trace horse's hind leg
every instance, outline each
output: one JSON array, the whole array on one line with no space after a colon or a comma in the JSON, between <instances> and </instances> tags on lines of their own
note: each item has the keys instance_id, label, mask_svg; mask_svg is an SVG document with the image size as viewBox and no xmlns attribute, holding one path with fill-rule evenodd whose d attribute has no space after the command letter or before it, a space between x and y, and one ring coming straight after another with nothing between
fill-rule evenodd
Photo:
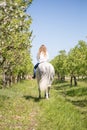
<instances>
[{"instance_id":1,"label":"horse's hind leg","mask_svg":"<svg viewBox=\"0 0 87 130\"><path fill-rule=\"evenodd\" d=\"M45 90L44 98L46 98L46 92Z\"/></svg>"},{"instance_id":2,"label":"horse's hind leg","mask_svg":"<svg viewBox=\"0 0 87 130\"><path fill-rule=\"evenodd\" d=\"M38 88L39 94L39 98L41 98L41 92L40 88Z\"/></svg>"},{"instance_id":3,"label":"horse's hind leg","mask_svg":"<svg viewBox=\"0 0 87 130\"><path fill-rule=\"evenodd\" d=\"M48 91L46 91L45 94L45 98L48 99L49 98Z\"/></svg>"},{"instance_id":4,"label":"horse's hind leg","mask_svg":"<svg viewBox=\"0 0 87 130\"><path fill-rule=\"evenodd\" d=\"M45 92L45 98L48 99L49 98L49 94L50 88L49 86Z\"/></svg>"},{"instance_id":5,"label":"horse's hind leg","mask_svg":"<svg viewBox=\"0 0 87 130\"><path fill-rule=\"evenodd\" d=\"M50 87L48 87L48 97L50 97L50 92L49 94L50 90Z\"/></svg>"}]
</instances>

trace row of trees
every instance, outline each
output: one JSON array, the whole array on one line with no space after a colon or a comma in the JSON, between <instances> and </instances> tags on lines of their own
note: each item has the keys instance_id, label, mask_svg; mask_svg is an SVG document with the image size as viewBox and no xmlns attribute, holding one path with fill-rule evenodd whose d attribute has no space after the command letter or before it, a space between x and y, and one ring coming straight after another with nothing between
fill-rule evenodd
<instances>
[{"instance_id":1,"label":"row of trees","mask_svg":"<svg viewBox=\"0 0 87 130\"><path fill-rule=\"evenodd\" d=\"M30 30L30 26L32 22L31 16L27 15L26 12L27 7L31 6L32 0L1 0L0 3L0 78L1 76L0 80L4 82L3 83L4 87L9 81L9 85L12 81L13 83L16 76L17 77L17 81L21 79L19 78L24 78L25 75L29 73L31 73L33 67L31 55L31 50L32 44L31 46L32 31ZM0 83L1 85L1 81Z\"/></svg>"},{"instance_id":2,"label":"row of trees","mask_svg":"<svg viewBox=\"0 0 87 130\"><path fill-rule=\"evenodd\" d=\"M71 80L71 86L72 84L72 80L74 77L74 82L76 86L77 84L76 76L77 77L79 78L80 76L84 77L87 76L87 43L84 41L80 40L77 45L68 52L68 55L65 50L61 50L57 56L50 62L54 65L56 74L58 77L58 79L64 80L65 78L65 76L71 76L70 82Z\"/></svg>"}]
</instances>

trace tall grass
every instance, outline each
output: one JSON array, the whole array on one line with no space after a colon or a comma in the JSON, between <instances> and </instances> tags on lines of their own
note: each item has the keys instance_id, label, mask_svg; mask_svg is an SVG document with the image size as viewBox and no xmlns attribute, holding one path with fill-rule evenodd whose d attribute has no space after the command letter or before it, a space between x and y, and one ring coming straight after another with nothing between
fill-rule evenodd
<instances>
[{"instance_id":1,"label":"tall grass","mask_svg":"<svg viewBox=\"0 0 87 130\"><path fill-rule=\"evenodd\" d=\"M0 89L0 130L86 130L87 128L87 88L86 83L80 82L79 83L78 87L73 87L71 89L68 83L69 82L61 83L57 83L53 85L51 90L50 93L50 98L51 99L47 100L43 98L39 100L38 97L38 89L36 80L31 80L29 81L24 81L18 84L13 85L12 88L4 89Z\"/></svg>"}]
</instances>

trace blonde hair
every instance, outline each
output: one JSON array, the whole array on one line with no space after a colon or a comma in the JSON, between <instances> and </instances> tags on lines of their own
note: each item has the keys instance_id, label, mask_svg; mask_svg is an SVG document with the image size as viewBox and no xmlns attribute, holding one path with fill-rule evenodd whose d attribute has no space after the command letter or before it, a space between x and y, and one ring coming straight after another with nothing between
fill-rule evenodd
<instances>
[{"instance_id":1,"label":"blonde hair","mask_svg":"<svg viewBox=\"0 0 87 130\"><path fill-rule=\"evenodd\" d=\"M38 52L38 54L39 56L42 51L45 56L46 56L47 49L45 45L41 45Z\"/></svg>"}]
</instances>

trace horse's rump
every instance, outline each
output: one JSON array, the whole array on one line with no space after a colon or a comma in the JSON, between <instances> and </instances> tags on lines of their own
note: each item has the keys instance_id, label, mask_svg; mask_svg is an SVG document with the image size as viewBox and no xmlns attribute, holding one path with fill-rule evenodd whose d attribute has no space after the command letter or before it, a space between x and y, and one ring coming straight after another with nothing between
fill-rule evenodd
<instances>
[{"instance_id":1,"label":"horse's rump","mask_svg":"<svg viewBox=\"0 0 87 130\"><path fill-rule=\"evenodd\" d=\"M36 71L36 75L39 87L41 91L45 91L50 85L51 87L52 82L54 78L55 70L54 72L54 67L52 66L53 65L47 62L42 62L44 63L40 63Z\"/></svg>"}]
</instances>

